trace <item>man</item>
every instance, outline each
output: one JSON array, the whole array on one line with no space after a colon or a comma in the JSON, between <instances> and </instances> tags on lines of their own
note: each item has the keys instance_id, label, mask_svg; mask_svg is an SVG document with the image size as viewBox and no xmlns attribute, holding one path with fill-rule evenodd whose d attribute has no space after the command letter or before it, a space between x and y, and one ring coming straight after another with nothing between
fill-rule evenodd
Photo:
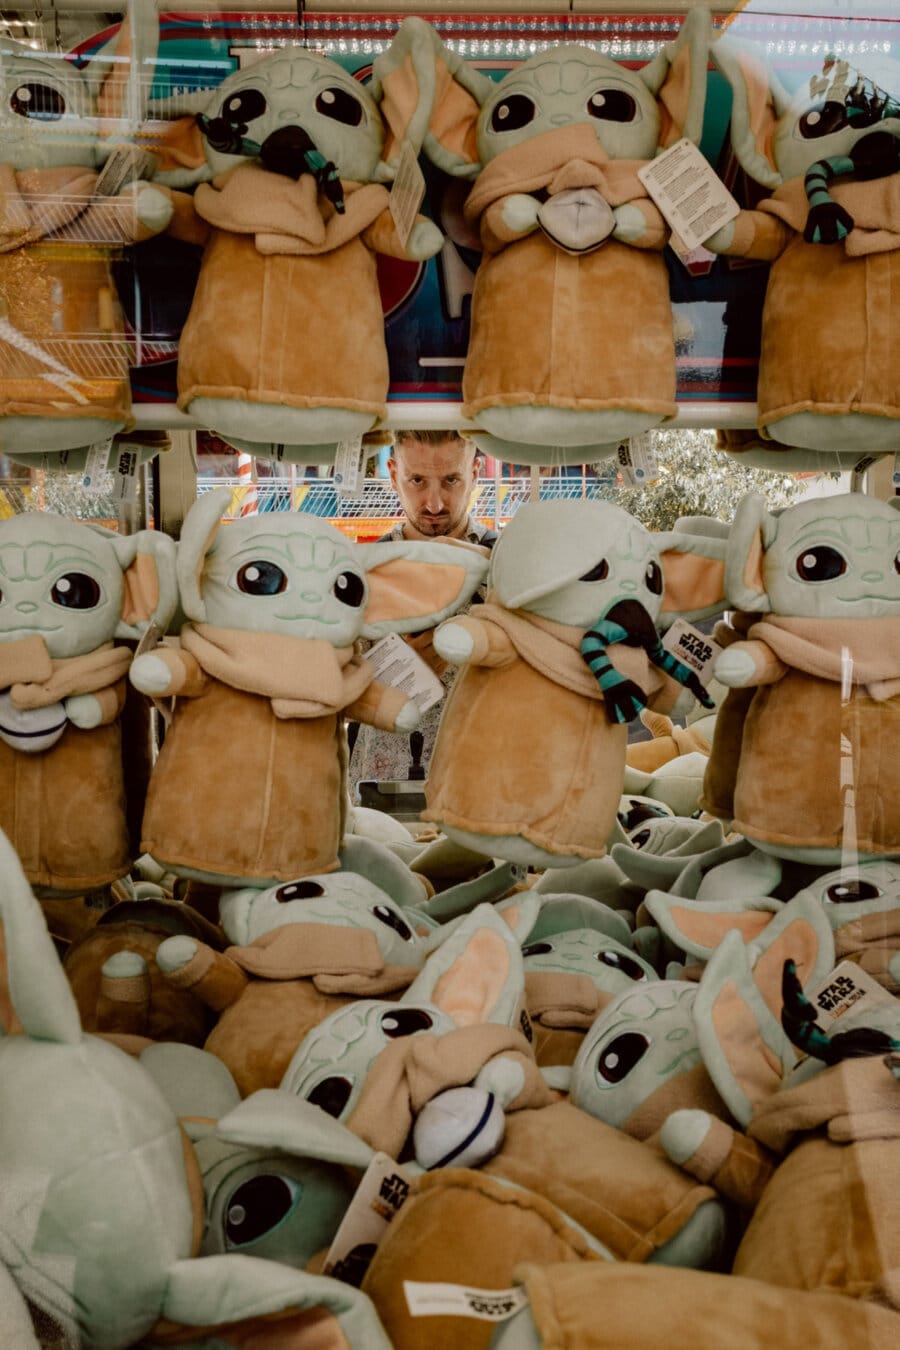
<instances>
[{"instance_id":1,"label":"man","mask_svg":"<svg viewBox=\"0 0 900 1350\"><path fill-rule=\"evenodd\" d=\"M403 539L416 540L455 538L491 548L499 536L468 513L468 504L478 477L477 451L473 443L455 431L397 431L387 469L405 515L378 542ZM361 725L354 736L355 723L350 728L351 757L349 775L352 785L363 779L408 780L413 762L427 769L444 700L424 714L418 730L423 738L421 754L415 757L408 737ZM456 668L446 666L433 651L430 630L407 639L441 678L446 690L450 689Z\"/></svg>"}]
</instances>

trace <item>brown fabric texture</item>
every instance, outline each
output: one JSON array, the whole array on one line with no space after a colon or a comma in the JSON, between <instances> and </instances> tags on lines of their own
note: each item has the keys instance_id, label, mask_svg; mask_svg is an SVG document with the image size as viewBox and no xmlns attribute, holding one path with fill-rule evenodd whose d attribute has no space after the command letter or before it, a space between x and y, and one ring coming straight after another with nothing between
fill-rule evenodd
<instances>
[{"instance_id":1,"label":"brown fabric texture","mask_svg":"<svg viewBox=\"0 0 900 1350\"><path fill-rule=\"evenodd\" d=\"M509 612L488 604L459 622L470 631L494 642L505 638L510 658L507 664L486 666L471 660L458 675L445 706L425 788L427 807L421 819L488 836L519 835L549 853L587 858L602 856L618 807L625 762L627 727L609 722L599 687L577 651L581 630L567 629L567 641L553 634L563 626L537 623L524 611ZM608 649L609 660L657 702L671 695L672 684L652 668L643 650L616 644ZM515 736L509 739L514 718Z\"/></svg>"},{"instance_id":2,"label":"brown fabric texture","mask_svg":"<svg viewBox=\"0 0 900 1350\"><path fill-rule=\"evenodd\" d=\"M196 396L305 408L326 405L379 415L384 411L388 385L388 368L375 256L366 234L387 212L389 194L383 186L343 183L347 215L336 216L330 203L315 197L314 182L307 174L298 181L252 166L242 166L196 191L196 210L212 226L191 311L179 345L178 404L184 410ZM388 227L377 229L377 248L405 255ZM267 436L262 422L260 440Z\"/></svg>"},{"instance_id":3,"label":"brown fabric texture","mask_svg":"<svg viewBox=\"0 0 900 1350\"><path fill-rule=\"evenodd\" d=\"M756 692L755 687L729 689L717 710L713 740L705 772L700 804L703 810L719 819L730 821L734 815L734 790L740 755L746 716ZM732 617L732 624L718 623L714 635L719 645L726 646L744 639L760 616L737 612Z\"/></svg>"},{"instance_id":4,"label":"brown fabric texture","mask_svg":"<svg viewBox=\"0 0 900 1350\"><path fill-rule=\"evenodd\" d=\"M889 618L866 620L794 620L772 617L753 626L750 642L761 642L789 667L781 680L757 688L745 718L735 785L733 828L740 833L775 845L839 849L851 824L856 847L863 853L884 854L900 850L900 758L895 751L900 739L900 694L892 693L899 664L894 659L900 640L900 620ZM843 697L839 653L843 645L853 654L853 685L848 698ZM853 779L853 798L844 799L848 769Z\"/></svg>"},{"instance_id":5,"label":"brown fabric texture","mask_svg":"<svg viewBox=\"0 0 900 1350\"><path fill-rule=\"evenodd\" d=\"M807 244L802 237L808 206L800 178L784 184L754 212L743 213L730 253L772 260L764 307L758 393L758 422L763 427L788 415L809 411L822 414L862 413L893 418L900 417L900 368L894 357L897 345L896 306L889 301L900 285L900 177L896 174L868 182L832 183L828 192L854 216L855 228L837 244Z\"/></svg>"},{"instance_id":6,"label":"brown fabric texture","mask_svg":"<svg viewBox=\"0 0 900 1350\"><path fill-rule=\"evenodd\" d=\"M900 1337L900 1316L886 1308L852 1301L835 1295L798 1293L750 1279L675 1268L600 1264L543 1265L530 1262L516 1271L516 1280L524 1283L543 1350L688 1350L774 1350L892 1350Z\"/></svg>"},{"instance_id":7,"label":"brown fabric texture","mask_svg":"<svg viewBox=\"0 0 900 1350\"><path fill-rule=\"evenodd\" d=\"M609 160L589 125L553 129L501 153L482 171L465 205L466 218L476 227L480 222L484 254L476 276L471 329L463 385L464 412L472 418L489 406L533 406L588 410L617 408L647 412L662 419L675 413L675 355L667 274L661 253L668 236L637 175L638 162ZM554 194L578 186L596 188L612 206L635 201L653 221L652 248L634 248L610 238L594 251L577 257L564 252L539 229L524 238L511 240L497 225L504 199L515 192ZM640 315L640 322L622 322L627 314Z\"/></svg>"}]
</instances>

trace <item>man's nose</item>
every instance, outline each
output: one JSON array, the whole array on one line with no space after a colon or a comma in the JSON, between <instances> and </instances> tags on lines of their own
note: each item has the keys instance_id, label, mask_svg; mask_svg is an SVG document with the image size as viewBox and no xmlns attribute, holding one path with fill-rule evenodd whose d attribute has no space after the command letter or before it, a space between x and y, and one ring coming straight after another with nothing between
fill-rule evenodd
<instances>
[{"instance_id":1,"label":"man's nose","mask_svg":"<svg viewBox=\"0 0 900 1350\"><path fill-rule=\"evenodd\" d=\"M429 485L426 490L425 501L425 510L432 514L440 514L444 508L443 488L439 485Z\"/></svg>"}]
</instances>

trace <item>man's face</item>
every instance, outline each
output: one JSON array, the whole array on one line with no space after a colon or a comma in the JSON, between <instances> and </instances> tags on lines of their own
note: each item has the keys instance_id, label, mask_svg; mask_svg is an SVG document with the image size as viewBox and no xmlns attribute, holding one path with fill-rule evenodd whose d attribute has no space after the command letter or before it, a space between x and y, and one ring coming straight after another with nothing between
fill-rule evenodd
<instances>
[{"instance_id":1,"label":"man's face","mask_svg":"<svg viewBox=\"0 0 900 1350\"><path fill-rule=\"evenodd\" d=\"M477 477L474 447L469 444L451 441L436 445L406 441L397 447L388 464L392 484L399 497L408 521L406 532L414 537L462 536L466 524L470 494Z\"/></svg>"}]
</instances>

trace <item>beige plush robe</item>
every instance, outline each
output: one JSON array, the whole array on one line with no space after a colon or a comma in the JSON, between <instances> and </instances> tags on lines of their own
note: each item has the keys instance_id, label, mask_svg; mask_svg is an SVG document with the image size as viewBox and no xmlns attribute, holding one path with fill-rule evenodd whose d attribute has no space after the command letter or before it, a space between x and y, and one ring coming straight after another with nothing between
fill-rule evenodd
<instances>
[{"instance_id":1,"label":"beige plush robe","mask_svg":"<svg viewBox=\"0 0 900 1350\"><path fill-rule=\"evenodd\" d=\"M548 852L585 858L602 856L621 796L628 726L610 723L598 683L579 653L583 631L487 602L475 616L454 620L471 634L476 644L471 658L455 682L444 711L425 789L427 806L421 818L487 836L519 835ZM606 654L616 669L636 682L655 703L675 701L679 687L649 664L645 651L620 644L611 645Z\"/></svg>"},{"instance_id":2,"label":"beige plush robe","mask_svg":"<svg viewBox=\"0 0 900 1350\"><path fill-rule=\"evenodd\" d=\"M868 182L838 182L829 186L830 195L854 217L855 227L843 241L830 245L805 243L802 235L809 209L802 181L796 178L780 187L754 211L743 212L737 219L734 240L727 250L730 255L773 261L765 298L758 392L758 421L761 427L796 413L844 414L854 413L900 418L900 364L897 360L900 327L900 173Z\"/></svg>"},{"instance_id":3,"label":"beige plush robe","mask_svg":"<svg viewBox=\"0 0 900 1350\"><path fill-rule=\"evenodd\" d=\"M174 714L150 782L142 830L142 849L173 870L268 884L337 869L337 853L344 830L346 755L342 714L390 729L406 696L373 680L372 668L350 648L338 650L325 641L225 630L201 624L182 629L181 649L161 648L156 651L171 669Z\"/></svg>"},{"instance_id":4,"label":"beige plush robe","mask_svg":"<svg viewBox=\"0 0 900 1350\"><path fill-rule=\"evenodd\" d=\"M641 162L610 160L588 124L550 130L500 154L480 174L465 204L466 219L480 231L485 253L476 275L470 337L463 385L464 413L473 419L488 406L535 406L582 410L622 409L657 414L660 420L675 414L675 356L668 277L662 255L669 233L636 174ZM647 234L637 247L609 238L596 251L576 257L565 252L538 229L522 239L512 235L501 219L504 202L513 193L559 192L584 186L596 189L613 208L631 202L647 217Z\"/></svg>"}]
</instances>

